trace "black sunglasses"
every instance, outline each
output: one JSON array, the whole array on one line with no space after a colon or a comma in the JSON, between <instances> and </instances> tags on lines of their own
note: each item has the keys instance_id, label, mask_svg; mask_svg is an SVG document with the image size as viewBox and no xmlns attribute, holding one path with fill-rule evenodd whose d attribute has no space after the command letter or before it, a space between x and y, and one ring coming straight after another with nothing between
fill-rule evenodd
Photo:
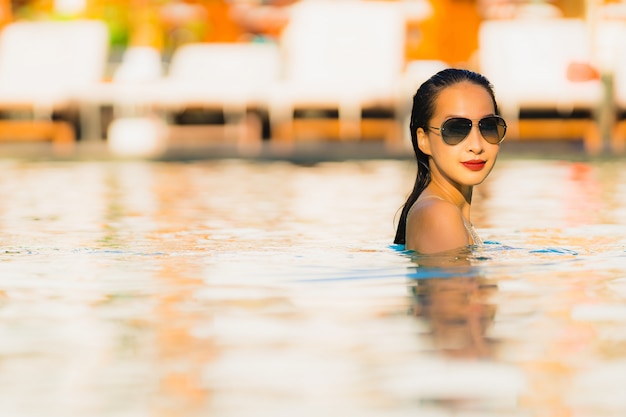
<instances>
[{"instance_id":1,"label":"black sunglasses","mask_svg":"<svg viewBox=\"0 0 626 417\"><path fill-rule=\"evenodd\" d=\"M473 125L472 119L460 118L451 118L443 122L440 128L429 126L430 129L439 130L442 138L445 143L449 145L456 145L462 142L469 134ZM507 126L505 120L499 116L493 116L483 117L478 123L478 127L481 134L486 141L491 144L498 144L502 142L506 133Z\"/></svg>"}]
</instances>

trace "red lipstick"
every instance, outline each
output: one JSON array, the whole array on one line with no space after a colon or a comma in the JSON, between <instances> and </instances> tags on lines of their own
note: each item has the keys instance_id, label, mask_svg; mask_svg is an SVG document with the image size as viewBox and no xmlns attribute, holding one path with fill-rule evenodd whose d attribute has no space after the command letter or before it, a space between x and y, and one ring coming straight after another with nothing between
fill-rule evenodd
<instances>
[{"instance_id":1,"label":"red lipstick","mask_svg":"<svg viewBox=\"0 0 626 417\"><path fill-rule=\"evenodd\" d=\"M462 162L463 165L470 170L475 171L480 171L485 165L486 161L480 160L470 160L468 161Z\"/></svg>"}]
</instances>

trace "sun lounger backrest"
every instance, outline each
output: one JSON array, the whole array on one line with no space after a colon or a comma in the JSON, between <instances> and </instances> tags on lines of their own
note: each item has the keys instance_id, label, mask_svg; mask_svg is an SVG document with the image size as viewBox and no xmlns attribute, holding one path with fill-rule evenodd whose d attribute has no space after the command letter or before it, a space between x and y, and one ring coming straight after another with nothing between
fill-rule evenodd
<instances>
[{"instance_id":1,"label":"sun lounger backrest","mask_svg":"<svg viewBox=\"0 0 626 417\"><path fill-rule=\"evenodd\" d=\"M567 83L567 66L574 62L590 62L591 53L589 32L583 20L577 19L520 19L518 20L502 20L486 21L482 23L479 35L479 56L481 71L496 85L503 90L513 85L517 88L539 92L550 86Z\"/></svg>"},{"instance_id":2,"label":"sun lounger backrest","mask_svg":"<svg viewBox=\"0 0 626 417\"><path fill-rule=\"evenodd\" d=\"M121 64L117 68L113 76L113 81L126 82L137 82L158 80L162 75L162 66L161 52L157 49L153 47L139 46L134 47L129 47L125 50Z\"/></svg>"},{"instance_id":3,"label":"sun lounger backrest","mask_svg":"<svg viewBox=\"0 0 626 417\"><path fill-rule=\"evenodd\" d=\"M236 87L241 87L247 85L255 85L262 81L275 80L279 78L281 70L280 59L278 48L273 44L249 43L195 43L181 46L176 51L172 59L168 74L170 79L185 82L198 82L237 83Z\"/></svg>"},{"instance_id":4,"label":"sun lounger backrest","mask_svg":"<svg viewBox=\"0 0 626 417\"><path fill-rule=\"evenodd\" d=\"M280 40L284 51L286 78L296 82L324 83L331 80L360 83L387 83L395 79L402 72L404 63L405 18L399 5L395 2L346 0L342 1L314 0L297 2L290 10L289 23Z\"/></svg>"},{"instance_id":5,"label":"sun lounger backrest","mask_svg":"<svg viewBox=\"0 0 626 417\"><path fill-rule=\"evenodd\" d=\"M50 91L65 92L100 81L104 78L108 51L108 31L103 21L28 22L19 22L13 23L4 28L0 35L0 87L15 90L24 90L45 93Z\"/></svg>"}]
</instances>

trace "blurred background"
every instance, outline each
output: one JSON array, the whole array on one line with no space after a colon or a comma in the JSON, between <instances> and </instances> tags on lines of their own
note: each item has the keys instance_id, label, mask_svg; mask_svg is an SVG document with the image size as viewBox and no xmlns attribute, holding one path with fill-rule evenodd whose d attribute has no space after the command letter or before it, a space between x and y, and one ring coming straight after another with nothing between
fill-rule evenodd
<instances>
[{"instance_id":1,"label":"blurred background","mask_svg":"<svg viewBox=\"0 0 626 417\"><path fill-rule=\"evenodd\" d=\"M167 57L181 44L192 42L275 42L289 19L287 8L299 0L1 0L0 5L3 26L15 20L61 20L83 18L101 19L106 23L110 31L110 41L113 52L112 59L119 58L126 47L139 45L157 47ZM403 3L407 6L406 39L406 59L440 59L452 65L475 65L475 55L478 48L478 33L480 22L486 19L510 19L529 11L529 7L539 6L550 12L566 18L586 18L590 6L620 2L603 1L567 0L543 1L539 0L387 0L391 2Z\"/></svg>"},{"instance_id":2,"label":"blurred background","mask_svg":"<svg viewBox=\"0 0 626 417\"><path fill-rule=\"evenodd\" d=\"M0 0L0 138L6 143L45 138L58 152L71 155L80 141L103 145L112 153L156 155L175 148L187 149L229 144L239 153L256 154L271 146L284 154L302 144L336 139L352 145L356 142L382 143L385 155L403 155L411 151L407 129L412 94L421 82L440 69L453 66L481 71L494 83L502 112L509 123L508 140L532 143L566 141L589 153L623 152L626 135L623 119L626 106L626 65L621 58L626 32L626 2L603 0L229 0ZM78 30L54 42L56 27L79 22L99 22L102 36L83 35Z\"/></svg>"}]
</instances>

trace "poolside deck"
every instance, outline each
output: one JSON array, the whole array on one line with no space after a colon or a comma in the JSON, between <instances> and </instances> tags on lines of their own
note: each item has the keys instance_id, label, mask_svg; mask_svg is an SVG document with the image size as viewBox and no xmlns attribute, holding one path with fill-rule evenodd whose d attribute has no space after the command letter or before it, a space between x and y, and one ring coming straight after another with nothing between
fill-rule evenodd
<instances>
[{"instance_id":1,"label":"poolside deck","mask_svg":"<svg viewBox=\"0 0 626 417\"><path fill-rule=\"evenodd\" d=\"M0 147L0 159L67 161L109 161L133 159L143 159L157 161L181 161L231 159L241 159L263 161L284 161L298 163L312 163L351 160L403 159L412 160L414 156L409 144L401 148L390 149L383 141L354 141L348 142L322 141L297 142L288 148L277 146L267 141L254 151L243 151L235 144L208 144L193 146L170 147L160 154L152 156L121 156L111 153L105 141L78 141L70 153L59 153L50 142L37 142L3 143ZM591 155L586 151L582 140L520 140L512 139L504 141L501 147L500 158L520 158L578 160L609 158L621 158L621 156L609 152Z\"/></svg>"}]
</instances>

